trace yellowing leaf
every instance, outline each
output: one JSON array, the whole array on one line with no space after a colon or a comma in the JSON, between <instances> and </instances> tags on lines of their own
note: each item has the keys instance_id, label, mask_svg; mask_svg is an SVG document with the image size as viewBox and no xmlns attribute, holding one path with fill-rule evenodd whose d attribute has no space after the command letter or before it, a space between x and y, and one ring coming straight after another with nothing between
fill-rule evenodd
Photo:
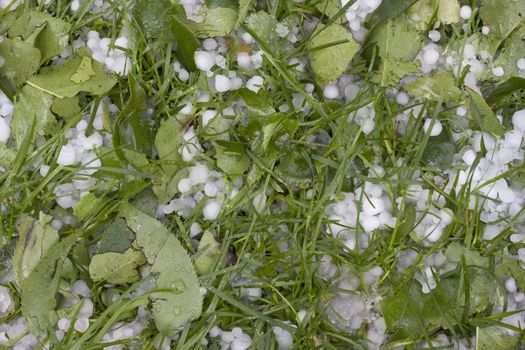
<instances>
[{"instance_id":1,"label":"yellowing leaf","mask_svg":"<svg viewBox=\"0 0 525 350\"><path fill-rule=\"evenodd\" d=\"M334 23L325 29L325 25L320 23L316 28L314 35L308 44L310 64L314 74L320 83L326 83L334 80L344 73L354 55L356 54L360 47L355 41L350 33L344 27Z\"/></svg>"},{"instance_id":2,"label":"yellowing leaf","mask_svg":"<svg viewBox=\"0 0 525 350\"><path fill-rule=\"evenodd\" d=\"M212 232L206 230L203 234L198 247L197 252L198 256L195 261L195 268L199 274L206 274L211 272L213 268L219 253L220 244L216 241Z\"/></svg>"},{"instance_id":3,"label":"yellowing leaf","mask_svg":"<svg viewBox=\"0 0 525 350\"><path fill-rule=\"evenodd\" d=\"M458 0L439 0L439 6L437 14L437 18L444 24L450 24L458 22L460 19L460 6Z\"/></svg>"},{"instance_id":4,"label":"yellowing leaf","mask_svg":"<svg viewBox=\"0 0 525 350\"><path fill-rule=\"evenodd\" d=\"M109 283L118 284L132 283L137 281L139 278L137 267L147 262L141 251L139 251L131 248L123 253L109 252L101 254L97 254L92 257L89 267L89 272L90 276L93 281L104 281Z\"/></svg>"},{"instance_id":5,"label":"yellowing leaf","mask_svg":"<svg viewBox=\"0 0 525 350\"><path fill-rule=\"evenodd\" d=\"M94 71L91 63L92 63L91 59L89 57L85 56L86 57L82 57L82 59L76 70L73 74L70 79L74 82L78 84L81 84L89 80L92 76L96 75L95 71Z\"/></svg>"},{"instance_id":6,"label":"yellowing leaf","mask_svg":"<svg viewBox=\"0 0 525 350\"><path fill-rule=\"evenodd\" d=\"M122 204L120 214L126 221L131 230L135 232L137 245L142 249L151 267L151 274L156 277L156 288L161 289L167 289L171 291L156 292L152 293L150 298L152 302L153 318L156 326L160 333L166 336L172 336L189 322L197 318L202 310L202 297L199 291L199 285L196 272L189 256L176 237L157 220L128 204Z\"/></svg>"}]
</instances>

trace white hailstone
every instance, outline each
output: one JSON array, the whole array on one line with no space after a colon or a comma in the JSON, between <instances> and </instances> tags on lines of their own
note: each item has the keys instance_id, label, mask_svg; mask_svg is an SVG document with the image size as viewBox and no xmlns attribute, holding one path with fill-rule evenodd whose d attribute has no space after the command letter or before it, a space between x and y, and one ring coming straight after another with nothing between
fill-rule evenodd
<instances>
[{"instance_id":1,"label":"white hailstone","mask_svg":"<svg viewBox=\"0 0 525 350\"><path fill-rule=\"evenodd\" d=\"M12 311L14 307L14 303L10 292L8 288L4 286L0 286L0 316L4 316L12 312Z\"/></svg>"},{"instance_id":2,"label":"white hailstone","mask_svg":"<svg viewBox=\"0 0 525 350\"><path fill-rule=\"evenodd\" d=\"M220 212L221 207L218 201L214 200L209 200L206 204L203 209L203 215L205 219L209 221L214 220L217 218Z\"/></svg>"},{"instance_id":3,"label":"white hailstone","mask_svg":"<svg viewBox=\"0 0 525 350\"><path fill-rule=\"evenodd\" d=\"M459 106L456 110L456 114L459 116L464 116L466 115L468 111L467 110L464 106Z\"/></svg>"},{"instance_id":4,"label":"white hailstone","mask_svg":"<svg viewBox=\"0 0 525 350\"><path fill-rule=\"evenodd\" d=\"M186 193L190 191L192 187L192 184L190 179L188 178L184 178L180 180L177 187L178 187L178 190L182 193Z\"/></svg>"},{"instance_id":5,"label":"white hailstone","mask_svg":"<svg viewBox=\"0 0 525 350\"><path fill-rule=\"evenodd\" d=\"M264 79L261 76L255 75L246 82L246 87L250 90L256 93L261 89L264 83Z\"/></svg>"},{"instance_id":6,"label":"white hailstone","mask_svg":"<svg viewBox=\"0 0 525 350\"><path fill-rule=\"evenodd\" d=\"M408 94L405 92L399 92L396 96L396 102L400 105L406 105L408 104L410 99Z\"/></svg>"},{"instance_id":7,"label":"white hailstone","mask_svg":"<svg viewBox=\"0 0 525 350\"><path fill-rule=\"evenodd\" d=\"M436 49L432 47L431 47L424 51L423 58L424 63L425 63L428 65L434 65L438 60L440 56L439 51Z\"/></svg>"},{"instance_id":8,"label":"white hailstone","mask_svg":"<svg viewBox=\"0 0 525 350\"><path fill-rule=\"evenodd\" d=\"M121 47L126 49L129 48L129 42L128 38L124 37L120 37L116 39L114 43L115 46Z\"/></svg>"},{"instance_id":9,"label":"white hailstone","mask_svg":"<svg viewBox=\"0 0 525 350\"><path fill-rule=\"evenodd\" d=\"M252 199L252 204L257 212L260 213L264 210L266 203L267 197L265 193L262 192L258 194Z\"/></svg>"},{"instance_id":10,"label":"white hailstone","mask_svg":"<svg viewBox=\"0 0 525 350\"><path fill-rule=\"evenodd\" d=\"M380 214L384 209L384 204L382 199L380 198L375 198L371 197L373 198L363 198L363 213L369 216L372 216Z\"/></svg>"},{"instance_id":11,"label":"white hailstone","mask_svg":"<svg viewBox=\"0 0 525 350\"><path fill-rule=\"evenodd\" d=\"M76 160L76 151L74 146L67 145L63 145L61 149L57 160L57 164L65 166L71 165L75 164Z\"/></svg>"},{"instance_id":12,"label":"white hailstone","mask_svg":"<svg viewBox=\"0 0 525 350\"><path fill-rule=\"evenodd\" d=\"M40 175L43 177L44 177L48 174L50 167L47 165L43 164L43 166L42 164L39 170Z\"/></svg>"},{"instance_id":13,"label":"white hailstone","mask_svg":"<svg viewBox=\"0 0 525 350\"><path fill-rule=\"evenodd\" d=\"M516 281L511 277L505 281L505 287L509 293L515 293L517 290Z\"/></svg>"},{"instance_id":14,"label":"white hailstone","mask_svg":"<svg viewBox=\"0 0 525 350\"><path fill-rule=\"evenodd\" d=\"M279 347L279 350L286 350L293 346L293 336L291 333L284 329L278 326L276 326L272 328L272 330Z\"/></svg>"},{"instance_id":15,"label":"white hailstone","mask_svg":"<svg viewBox=\"0 0 525 350\"><path fill-rule=\"evenodd\" d=\"M515 193L512 189L508 188L503 188L498 191L498 197L502 202L507 203L512 203L514 202L516 198L516 194Z\"/></svg>"},{"instance_id":16,"label":"white hailstone","mask_svg":"<svg viewBox=\"0 0 525 350\"><path fill-rule=\"evenodd\" d=\"M206 182L209 176L209 170L207 166L202 164L198 164L195 166L190 168L189 171L190 171L189 178L192 184L194 185L198 184L202 184Z\"/></svg>"},{"instance_id":17,"label":"white hailstone","mask_svg":"<svg viewBox=\"0 0 525 350\"><path fill-rule=\"evenodd\" d=\"M240 68L249 69L252 63L252 61L249 54L246 52L240 51L242 52L237 53L237 64L238 64Z\"/></svg>"},{"instance_id":18,"label":"white hailstone","mask_svg":"<svg viewBox=\"0 0 525 350\"><path fill-rule=\"evenodd\" d=\"M517 60L517 68L520 70L525 70L525 58L521 58Z\"/></svg>"},{"instance_id":19,"label":"white hailstone","mask_svg":"<svg viewBox=\"0 0 525 350\"><path fill-rule=\"evenodd\" d=\"M352 100L356 98L359 92L360 88L360 86L356 84L348 84L344 89L344 93L345 97L349 100Z\"/></svg>"},{"instance_id":20,"label":"white hailstone","mask_svg":"<svg viewBox=\"0 0 525 350\"><path fill-rule=\"evenodd\" d=\"M212 38L206 38L203 42L203 46L207 51L211 51L216 49L218 45L216 40Z\"/></svg>"},{"instance_id":21,"label":"white hailstone","mask_svg":"<svg viewBox=\"0 0 525 350\"><path fill-rule=\"evenodd\" d=\"M212 119L216 117L217 113L217 111L213 110L206 110L202 112L202 124L204 128Z\"/></svg>"},{"instance_id":22,"label":"white hailstone","mask_svg":"<svg viewBox=\"0 0 525 350\"><path fill-rule=\"evenodd\" d=\"M211 70L211 69L214 65L214 60L212 56L208 52L202 51L195 51L194 56L195 61L197 68L201 70L206 72Z\"/></svg>"},{"instance_id":23,"label":"white hailstone","mask_svg":"<svg viewBox=\"0 0 525 350\"><path fill-rule=\"evenodd\" d=\"M360 223L362 226L365 232L371 232L380 227L381 223L378 217L377 216L373 216L362 215L359 219Z\"/></svg>"},{"instance_id":24,"label":"white hailstone","mask_svg":"<svg viewBox=\"0 0 525 350\"><path fill-rule=\"evenodd\" d=\"M206 196L211 197L215 197L217 194L218 190L216 184L212 182L207 182L204 188L204 192Z\"/></svg>"},{"instance_id":25,"label":"white hailstone","mask_svg":"<svg viewBox=\"0 0 525 350\"><path fill-rule=\"evenodd\" d=\"M73 12L75 12L79 9L80 5L80 4L79 0L73 0L71 3L70 7Z\"/></svg>"},{"instance_id":26,"label":"white hailstone","mask_svg":"<svg viewBox=\"0 0 525 350\"><path fill-rule=\"evenodd\" d=\"M438 136L442 131L442 125L438 120L434 120L434 123L432 127L432 130L430 130L430 136ZM428 132L432 123L432 119L426 119L423 126L425 133Z\"/></svg>"},{"instance_id":27,"label":"white hailstone","mask_svg":"<svg viewBox=\"0 0 525 350\"><path fill-rule=\"evenodd\" d=\"M7 121L7 120L2 117L0 117L0 142L2 143L6 143L10 137L11 129L10 131L10 126Z\"/></svg>"},{"instance_id":28,"label":"white hailstone","mask_svg":"<svg viewBox=\"0 0 525 350\"><path fill-rule=\"evenodd\" d=\"M71 322L69 319L65 318L62 318L58 320L57 325L60 331L66 332L69 330Z\"/></svg>"},{"instance_id":29,"label":"white hailstone","mask_svg":"<svg viewBox=\"0 0 525 350\"><path fill-rule=\"evenodd\" d=\"M86 298L90 296L91 295L91 291L85 281L81 280L77 280L73 285L71 291L73 293L76 295L81 296Z\"/></svg>"},{"instance_id":30,"label":"white hailstone","mask_svg":"<svg viewBox=\"0 0 525 350\"><path fill-rule=\"evenodd\" d=\"M303 321L305 318L307 314L307 311L303 309L301 310L297 313L297 317L300 322L304 322Z\"/></svg>"},{"instance_id":31,"label":"white hailstone","mask_svg":"<svg viewBox=\"0 0 525 350\"><path fill-rule=\"evenodd\" d=\"M87 318L79 318L75 321L74 326L75 330L76 330L81 333L85 332L89 327L89 319Z\"/></svg>"},{"instance_id":32,"label":"white hailstone","mask_svg":"<svg viewBox=\"0 0 525 350\"><path fill-rule=\"evenodd\" d=\"M177 76L180 79L178 80L184 81L184 82L189 80L190 76L190 74L186 69L182 68L179 72Z\"/></svg>"},{"instance_id":33,"label":"white hailstone","mask_svg":"<svg viewBox=\"0 0 525 350\"><path fill-rule=\"evenodd\" d=\"M500 77L504 75L504 69L500 66L492 68L492 72L494 75L495 76Z\"/></svg>"},{"instance_id":34,"label":"white hailstone","mask_svg":"<svg viewBox=\"0 0 525 350\"><path fill-rule=\"evenodd\" d=\"M222 331L219 327L215 326L211 328L208 334L209 334L210 337L214 338L218 336L222 333Z\"/></svg>"},{"instance_id":35,"label":"white hailstone","mask_svg":"<svg viewBox=\"0 0 525 350\"><path fill-rule=\"evenodd\" d=\"M325 98L330 99L335 99L339 97L339 90L336 84L328 84L324 87L323 92L323 94Z\"/></svg>"},{"instance_id":36,"label":"white hailstone","mask_svg":"<svg viewBox=\"0 0 525 350\"><path fill-rule=\"evenodd\" d=\"M472 10L470 6L465 5L460 8L460 17L466 20L469 19L472 15Z\"/></svg>"},{"instance_id":37,"label":"white hailstone","mask_svg":"<svg viewBox=\"0 0 525 350\"><path fill-rule=\"evenodd\" d=\"M5 60L1 55L0 57L0 67L1 67L5 64Z\"/></svg>"},{"instance_id":38,"label":"white hailstone","mask_svg":"<svg viewBox=\"0 0 525 350\"><path fill-rule=\"evenodd\" d=\"M242 37L243 40L247 43L252 43L254 40L252 36L248 33L243 33L241 37Z\"/></svg>"},{"instance_id":39,"label":"white hailstone","mask_svg":"<svg viewBox=\"0 0 525 350\"><path fill-rule=\"evenodd\" d=\"M512 117L512 122L515 128L521 131L525 131L525 109L524 109L514 113Z\"/></svg>"},{"instance_id":40,"label":"white hailstone","mask_svg":"<svg viewBox=\"0 0 525 350\"><path fill-rule=\"evenodd\" d=\"M220 67L224 69L226 68L226 63L227 61L225 57L221 55L216 55L215 58L215 64Z\"/></svg>"},{"instance_id":41,"label":"white hailstone","mask_svg":"<svg viewBox=\"0 0 525 350\"><path fill-rule=\"evenodd\" d=\"M482 27L482 34L487 35L490 33L490 27L489 27L485 25L483 26Z\"/></svg>"},{"instance_id":42,"label":"white hailstone","mask_svg":"<svg viewBox=\"0 0 525 350\"><path fill-rule=\"evenodd\" d=\"M219 74L215 76L215 90L218 92L225 92L231 90L232 86L230 79L223 75Z\"/></svg>"},{"instance_id":43,"label":"white hailstone","mask_svg":"<svg viewBox=\"0 0 525 350\"><path fill-rule=\"evenodd\" d=\"M190 228L190 234L189 232L190 238L193 238L197 236L202 232L202 228L200 224L196 222L193 222Z\"/></svg>"},{"instance_id":44,"label":"white hailstone","mask_svg":"<svg viewBox=\"0 0 525 350\"><path fill-rule=\"evenodd\" d=\"M428 36L433 42L437 42L441 39L441 35L439 31L435 30L430 30Z\"/></svg>"},{"instance_id":45,"label":"white hailstone","mask_svg":"<svg viewBox=\"0 0 525 350\"><path fill-rule=\"evenodd\" d=\"M468 166L472 165L476 157L476 155L474 151L472 150L468 150L463 154L462 159Z\"/></svg>"}]
</instances>

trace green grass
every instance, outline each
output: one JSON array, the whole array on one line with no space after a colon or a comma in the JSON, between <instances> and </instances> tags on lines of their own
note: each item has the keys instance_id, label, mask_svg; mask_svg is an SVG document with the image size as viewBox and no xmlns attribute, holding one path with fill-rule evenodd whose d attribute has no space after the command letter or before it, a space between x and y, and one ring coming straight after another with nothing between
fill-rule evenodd
<instances>
[{"instance_id":1,"label":"green grass","mask_svg":"<svg viewBox=\"0 0 525 350\"><path fill-rule=\"evenodd\" d=\"M173 349L205 349L201 342L213 326L229 329L239 326L252 335L254 349L276 349L272 327L276 325L294 332L294 349L366 349L366 324L353 333L345 332L330 322L325 315L328 301L338 293L350 293L317 276L317 263L322 256L329 255L339 269L336 276L341 276L344 268L360 279L372 267L379 266L385 271L375 286L364 285L358 293L366 297L379 296L384 299L397 293L414 280L414 273L421 273L425 259L433 253L443 251L454 241L490 260L488 271L495 276L496 260L506 249L516 252L508 238L522 223L522 212L500 223L505 228L495 240L484 241L480 213L485 199L478 195L474 209L469 209L471 196L498 179L473 187L468 180L457 193L445 193L446 184L435 181L442 171L425 161L425 151L432 137L422 131L423 117L428 116L451 124L457 105L443 100L418 102L406 107L399 106L389 98L387 90L370 82L374 68L373 59L359 71L363 81L358 97L349 103L328 102L307 93L303 84L311 81L308 73L298 74L286 61L293 57L305 57L309 35L296 44L294 50L281 52L262 40L256 32L242 25L255 39L264 53L264 67L257 73L273 86L267 92L275 107L288 103L286 118L300 120L297 130L275 156L277 160L292 152L304 160L306 177L298 182L267 161L270 155L246 148L250 163L259 165L257 181L244 185L236 199L226 204L217 220L203 224L203 228L213 230L222 244L214 271L199 277L200 284L207 289L202 316L182 330L177 340L171 343ZM127 80L122 77L108 95L120 109L129 111L112 117L115 124L126 125L138 109L154 108L149 130L135 127L133 137L139 141L135 151L145 154L150 164L139 168L124 155L127 140L113 136L114 147L101 152L102 167L94 176L101 180L89 191L104 199L96 203L83 218L60 230L60 238L79 233L82 238L81 246L69 255L79 278L89 278L83 249L101 240L100 231L116 216L119 204L137 197L159 180L159 168L173 163L155 157L152 140L162 119L176 116L186 98L196 101L199 91L207 89L205 74L194 72L186 83L177 79L173 66L175 54L169 43L150 39L124 1L112 1L107 13L122 5L109 19L86 11L74 16L68 10L70 2L59 0L46 9L72 25L71 40L84 28L93 28L114 39L126 27L133 40L129 51L134 66ZM43 211L56 217L71 213L55 205L54 188L77 177L78 167L62 167L55 163L66 133L100 99L82 94L83 113L69 121L59 121L60 130L35 146L28 142L19 147L12 167L0 176L0 224L2 248L0 263L9 270L8 261L17 240L19 218ZM339 240L326 233L326 208L342 192L353 191L368 182L381 183L394 204L396 199L401 204L391 210L398 223L391 229L374 231L368 248L361 251L350 250ZM56 342L55 349L103 349L102 337L116 322L133 320L138 306L148 304L147 294L136 298L131 292L145 281L130 286L116 286L111 289L123 294L119 300L110 304L105 301L107 290L102 283L91 283L95 308L89 328L83 335L70 329L63 341L46 337L40 348L49 340ZM443 196L455 217L439 241L427 248L414 239L408 194L409 185L420 185ZM469 313L470 278L474 270L464 256L457 269L467 306L458 320L453 319L446 303L440 311L452 339L470 338L478 327L495 324L512 329L498 320L507 313L492 314L495 301L479 312ZM292 15L301 23L309 16L320 15L313 2L299 3L278 0L266 3L269 14L281 20ZM201 203L187 219L169 214L162 222L175 233L193 258L197 250L189 235L191 223L200 219ZM349 114L371 103L376 111L375 128L366 136L358 126L344 127ZM213 108L221 111L237 99L237 95L215 95L211 92L211 102L195 103L196 111L182 124L197 125L202 109ZM493 107L506 118L523 106L525 97L522 89L496 102ZM440 327L429 327L413 337L406 337L384 346L390 350L395 344L414 350L421 339L431 345L431 337L442 331ZM263 296L254 303L242 296L240 287L232 287L231 280L242 274L250 277L249 287L262 288ZM231 138L249 146L249 136L243 132L246 121L238 115L233 117L228 132ZM404 135L399 135L396 117L405 109L421 105L421 112L409 121ZM140 349L153 349L162 338L151 323L142 333ZM313 151L307 137L322 129L332 135L330 143L320 150ZM396 270L399 252L414 249L419 256L405 272ZM292 93L301 94L313 109L306 115L293 110ZM262 214L255 210L251 201L258 192L272 190ZM18 308L8 321L21 315L18 285L9 285ZM468 35L455 28L447 28L447 40L453 41ZM368 170L379 163L386 171L383 177L369 177ZM524 166L515 166L500 178L522 173ZM45 177L38 175L41 163L52 165ZM215 155L211 146L202 158L213 162ZM34 1L24 1L24 7L45 9ZM456 151L470 140L465 137L456 143ZM480 23L472 20L470 30L477 32ZM306 310L306 319L299 323L299 310ZM322 97L322 86L316 85L315 92ZM335 22L346 8L328 21ZM281 251L278 245L288 243L288 249ZM27 139L31 141L34 131L29 129ZM210 146L213 137L204 135ZM188 166L183 162L174 162L181 167ZM8 90L1 80L2 92ZM367 201L364 192L359 201ZM111 345L129 343L130 339ZM284 321L297 325L296 330ZM523 331L519 331L520 340L524 339Z\"/></svg>"}]
</instances>

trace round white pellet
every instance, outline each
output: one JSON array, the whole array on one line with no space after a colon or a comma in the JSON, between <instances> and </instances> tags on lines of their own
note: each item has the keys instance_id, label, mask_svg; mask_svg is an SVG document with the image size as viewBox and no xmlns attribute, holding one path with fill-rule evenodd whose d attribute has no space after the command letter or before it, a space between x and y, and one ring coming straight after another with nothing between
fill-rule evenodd
<instances>
[{"instance_id":1,"label":"round white pellet","mask_svg":"<svg viewBox=\"0 0 525 350\"><path fill-rule=\"evenodd\" d=\"M518 58L517 65L518 69L523 70L525 70L525 58L520 58L519 60Z\"/></svg>"},{"instance_id":2,"label":"round white pellet","mask_svg":"<svg viewBox=\"0 0 525 350\"><path fill-rule=\"evenodd\" d=\"M517 290L516 281L512 278L508 278L505 282L505 287L509 293L515 293Z\"/></svg>"},{"instance_id":3,"label":"round white pellet","mask_svg":"<svg viewBox=\"0 0 525 350\"><path fill-rule=\"evenodd\" d=\"M525 109L524 109L514 113L512 117L512 121L515 128L521 131L525 131Z\"/></svg>"},{"instance_id":4,"label":"round white pellet","mask_svg":"<svg viewBox=\"0 0 525 350\"><path fill-rule=\"evenodd\" d=\"M472 165L476 157L476 155L474 151L472 150L468 150L463 154L462 159L468 166Z\"/></svg>"},{"instance_id":5,"label":"round white pellet","mask_svg":"<svg viewBox=\"0 0 525 350\"><path fill-rule=\"evenodd\" d=\"M230 90L231 88L231 82L229 78L223 75L219 74L215 76L215 88L217 92L225 92Z\"/></svg>"},{"instance_id":6,"label":"round white pellet","mask_svg":"<svg viewBox=\"0 0 525 350\"><path fill-rule=\"evenodd\" d=\"M405 92L399 92L396 96L396 102L400 105L406 105L408 104L410 99L408 94Z\"/></svg>"},{"instance_id":7,"label":"round white pellet","mask_svg":"<svg viewBox=\"0 0 525 350\"><path fill-rule=\"evenodd\" d=\"M463 106L459 106L456 110L456 114L459 116L465 116L467 113L467 109Z\"/></svg>"},{"instance_id":8,"label":"round white pellet","mask_svg":"<svg viewBox=\"0 0 525 350\"><path fill-rule=\"evenodd\" d=\"M423 55L423 59L426 64L431 65L435 64L438 60L440 55L438 51L437 50L433 48L426 49Z\"/></svg>"},{"instance_id":9,"label":"round white pellet","mask_svg":"<svg viewBox=\"0 0 525 350\"><path fill-rule=\"evenodd\" d=\"M81 333L85 332L89 327L89 319L87 318L80 318L76 320L74 326L75 330L76 330Z\"/></svg>"},{"instance_id":10,"label":"round white pellet","mask_svg":"<svg viewBox=\"0 0 525 350\"><path fill-rule=\"evenodd\" d=\"M193 222L190 228L190 238L194 238L195 237L202 232L202 228L200 224L196 222Z\"/></svg>"},{"instance_id":11,"label":"round white pellet","mask_svg":"<svg viewBox=\"0 0 525 350\"><path fill-rule=\"evenodd\" d=\"M206 110L202 112L202 125L204 126L208 125L208 124L212 119L216 117L217 113L217 111L213 110Z\"/></svg>"},{"instance_id":12,"label":"round white pellet","mask_svg":"<svg viewBox=\"0 0 525 350\"><path fill-rule=\"evenodd\" d=\"M500 77L504 75L504 69L501 67L500 66L492 68L492 72L494 75L495 76Z\"/></svg>"},{"instance_id":13,"label":"round white pellet","mask_svg":"<svg viewBox=\"0 0 525 350\"><path fill-rule=\"evenodd\" d=\"M490 27L489 27L485 25L486 26L482 26L482 34L487 35L490 33Z\"/></svg>"},{"instance_id":14,"label":"round white pellet","mask_svg":"<svg viewBox=\"0 0 525 350\"><path fill-rule=\"evenodd\" d=\"M190 76L189 72L185 69L183 68L179 71L178 76L179 80L184 81L184 82L189 80Z\"/></svg>"},{"instance_id":15,"label":"round white pellet","mask_svg":"<svg viewBox=\"0 0 525 350\"><path fill-rule=\"evenodd\" d=\"M207 52L203 51L195 51L194 56L195 61L197 68L201 70L206 72L211 70L211 69L214 65L214 60L212 56Z\"/></svg>"},{"instance_id":16,"label":"round white pellet","mask_svg":"<svg viewBox=\"0 0 525 350\"><path fill-rule=\"evenodd\" d=\"M435 120L433 126L431 131L430 129L430 136L438 136L442 131L442 124L437 120ZM426 119L423 126L425 133L429 131L432 121L432 119Z\"/></svg>"},{"instance_id":17,"label":"round white pellet","mask_svg":"<svg viewBox=\"0 0 525 350\"><path fill-rule=\"evenodd\" d=\"M256 93L258 92L263 85L264 83L264 79L260 76L256 75L249 79L246 83L246 87L250 90Z\"/></svg>"},{"instance_id":18,"label":"round white pellet","mask_svg":"<svg viewBox=\"0 0 525 350\"><path fill-rule=\"evenodd\" d=\"M441 33L439 31L435 30L430 30L428 36L433 42L438 42L441 38Z\"/></svg>"},{"instance_id":19,"label":"round white pellet","mask_svg":"<svg viewBox=\"0 0 525 350\"><path fill-rule=\"evenodd\" d=\"M237 64L238 64L240 68L247 69L249 69L251 66L251 59L249 54L245 52L239 52L237 55Z\"/></svg>"},{"instance_id":20,"label":"round white pellet","mask_svg":"<svg viewBox=\"0 0 525 350\"><path fill-rule=\"evenodd\" d=\"M460 17L466 20L469 19L472 15L472 10L470 6L464 5L466 6L462 6L460 10Z\"/></svg>"},{"instance_id":21,"label":"round white pellet","mask_svg":"<svg viewBox=\"0 0 525 350\"><path fill-rule=\"evenodd\" d=\"M206 182L208 178L209 174L209 170L207 166L202 164L198 164L195 166L190 168L190 173L189 178L192 184L194 185L198 184L202 184Z\"/></svg>"},{"instance_id":22,"label":"round white pellet","mask_svg":"<svg viewBox=\"0 0 525 350\"><path fill-rule=\"evenodd\" d=\"M329 84L324 87L323 92L324 97L328 99L335 99L339 97L339 91L338 87L334 84Z\"/></svg>"},{"instance_id":23,"label":"round white pellet","mask_svg":"<svg viewBox=\"0 0 525 350\"><path fill-rule=\"evenodd\" d=\"M209 334L210 337L214 338L218 336L222 333L221 329L216 326L215 326L210 329Z\"/></svg>"},{"instance_id":24,"label":"round white pellet","mask_svg":"<svg viewBox=\"0 0 525 350\"><path fill-rule=\"evenodd\" d=\"M208 51L215 50L217 47L218 46L216 40L212 38L206 38L203 42L203 47Z\"/></svg>"},{"instance_id":25,"label":"round white pellet","mask_svg":"<svg viewBox=\"0 0 525 350\"><path fill-rule=\"evenodd\" d=\"M79 9L80 5L79 1L77 0L73 0L71 3L70 7L73 12L75 12Z\"/></svg>"},{"instance_id":26,"label":"round white pellet","mask_svg":"<svg viewBox=\"0 0 525 350\"><path fill-rule=\"evenodd\" d=\"M214 220L218 217L221 208L219 202L218 202L214 200L209 200L206 204L203 209L203 215L205 219L209 221Z\"/></svg>"},{"instance_id":27,"label":"round white pellet","mask_svg":"<svg viewBox=\"0 0 525 350\"><path fill-rule=\"evenodd\" d=\"M74 147L69 145L63 145L61 149L58 157L57 162L60 165L66 166L75 164L76 160L76 151Z\"/></svg>"},{"instance_id":28,"label":"round white pellet","mask_svg":"<svg viewBox=\"0 0 525 350\"><path fill-rule=\"evenodd\" d=\"M192 187L192 184L190 179L188 178L184 178L180 180L178 184L178 190L182 193L186 193L190 191Z\"/></svg>"},{"instance_id":29,"label":"round white pellet","mask_svg":"<svg viewBox=\"0 0 525 350\"><path fill-rule=\"evenodd\" d=\"M7 122L7 120L1 117L0 118L0 142L2 143L6 143L10 137L11 129L10 131L10 126Z\"/></svg>"}]
</instances>

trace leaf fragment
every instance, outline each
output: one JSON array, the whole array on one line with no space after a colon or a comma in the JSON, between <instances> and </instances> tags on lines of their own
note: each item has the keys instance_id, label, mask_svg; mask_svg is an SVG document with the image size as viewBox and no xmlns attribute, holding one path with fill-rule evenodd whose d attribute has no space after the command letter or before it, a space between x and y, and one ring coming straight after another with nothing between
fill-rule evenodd
<instances>
[{"instance_id":1,"label":"leaf fragment","mask_svg":"<svg viewBox=\"0 0 525 350\"><path fill-rule=\"evenodd\" d=\"M114 284L121 284L132 283L138 281L140 276L137 270L137 267L147 262L142 252L131 248L123 253L113 252L109 252L101 254L95 254L92 258L89 267L89 273L92 280L96 282L99 281L103 281Z\"/></svg>"}]
</instances>

